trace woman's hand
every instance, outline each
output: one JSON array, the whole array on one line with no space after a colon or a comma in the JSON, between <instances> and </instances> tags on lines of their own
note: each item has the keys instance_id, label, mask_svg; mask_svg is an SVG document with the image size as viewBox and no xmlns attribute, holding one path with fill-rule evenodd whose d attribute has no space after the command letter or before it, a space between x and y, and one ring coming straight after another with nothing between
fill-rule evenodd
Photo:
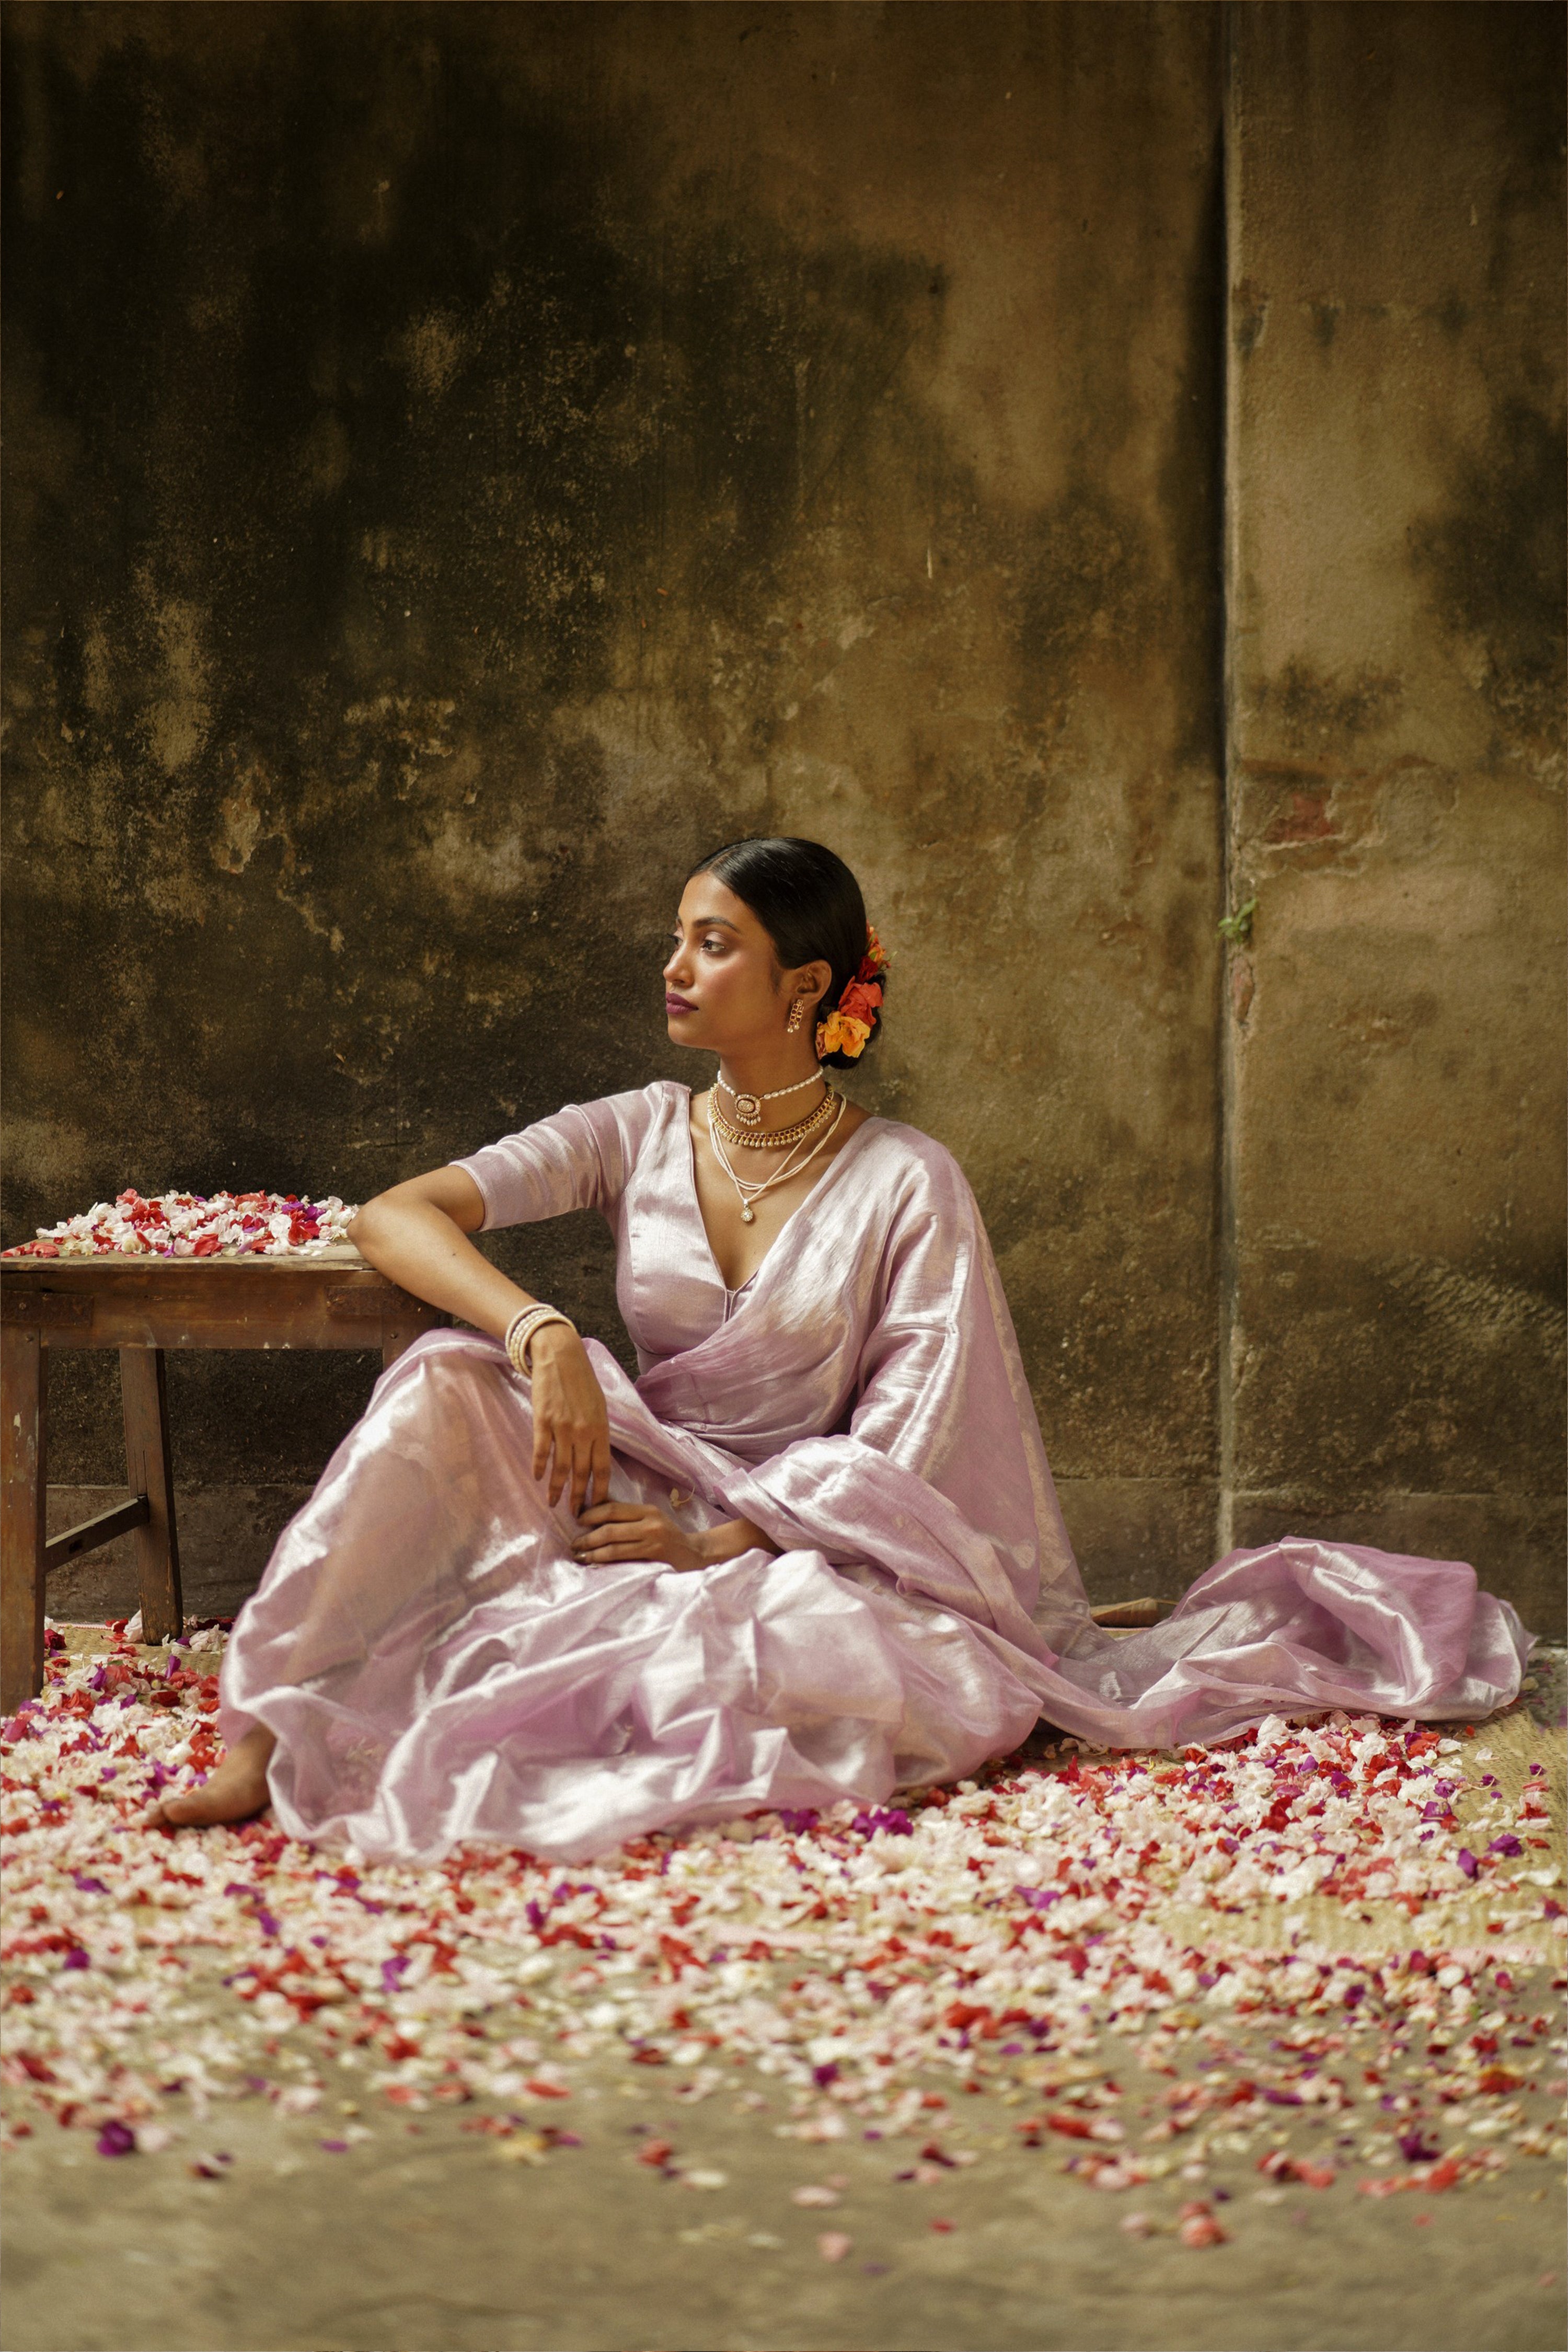
<instances>
[{"instance_id":1,"label":"woman's hand","mask_svg":"<svg viewBox=\"0 0 1568 2352\"><path fill-rule=\"evenodd\" d=\"M586 1566L626 1561L660 1562L685 1572L712 1564L701 1536L689 1536L668 1515L650 1504L605 1501L578 1514L583 1532L573 1540L573 1556Z\"/></svg>"},{"instance_id":2,"label":"woman's hand","mask_svg":"<svg viewBox=\"0 0 1568 2352\"><path fill-rule=\"evenodd\" d=\"M774 1550L762 1530L745 1519L729 1520L690 1536L664 1512L652 1504L604 1502L579 1514L583 1533L573 1541L573 1556L586 1566L622 1562L661 1562L681 1572L712 1567L752 1549Z\"/></svg>"},{"instance_id":3,"label":"woman's hand","mask_svg":"<svg viewBox=\"0 0 1568 2352\"><path fill-rule=\"evenodd\" d=\"M565 1324L542 1325L529 1345L534 1433L532 1474L537 1482L549 1476L548 1499L552 1507L569 1485L573 1515L581 1517L585 1505L608 1495L611 1463L606 1402L580 1338Z\"/></svg>"}]
</instances>

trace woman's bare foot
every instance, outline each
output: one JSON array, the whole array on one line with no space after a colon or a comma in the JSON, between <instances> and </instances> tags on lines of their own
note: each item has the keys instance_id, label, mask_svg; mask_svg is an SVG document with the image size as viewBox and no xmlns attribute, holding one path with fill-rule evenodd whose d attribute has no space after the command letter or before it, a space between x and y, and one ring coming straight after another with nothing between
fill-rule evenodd
<instances>
[{"instance_id":1,"label":"woman's bare foot","mask_svg":"<svg viewBox=\"0 0 1568 2352\"><path fill-rule=\"evenodd\" d=\"M263 1810L270 1801L266 1769L276 1743L276 1734L258 1724L231 1749L204 1784L160 1801L147 1816L147 1827L205 1826L247 1819Z\"/></svg>"}]
</instances>

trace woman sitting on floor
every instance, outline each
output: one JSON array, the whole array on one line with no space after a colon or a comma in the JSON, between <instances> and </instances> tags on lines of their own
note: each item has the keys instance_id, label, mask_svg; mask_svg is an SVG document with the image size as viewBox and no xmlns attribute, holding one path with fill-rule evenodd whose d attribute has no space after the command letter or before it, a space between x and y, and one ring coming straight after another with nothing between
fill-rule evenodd
<instances>
[{"instance_id":1,"label":"woman sitting on floor","mask_svg":"<svg viewBox=\"0 0 1568 2352\"><path fill-rule=\"evenodd\" d=\"M1105 1744L1132 1748L1226 1736L1276 1710L1484 1715L1516 1695L1528 1640L1509 1606L1478 1591L1471 1569L1296 1538L1231 1556L1198 1580L1163 1625L1116 1638L1093 1623L1061 1517L999 1277L972 1192L952 1154L922 1133L847 1103L823 1074L854 1063L879 1027L886 968L853 874L816 843L742 840L707 857L685 884L664 981L671 1040L719 1056L715 1086L699 1096L673 1080L561 1111L460 1161L393 1188L360 1212L352 1235L373 1265L475 1328L426 1335L388 1369L237 1620L221 1678L226 1758L205 1785L162 1804L168 1826L241 1819L270 1802L291 1835L419 1858L480 1838L570 1860L658 1827L772 1808L881 1801L896 1786L955 1780L1020 1742L1040 1717ZM637 1349L638 1377L486 1262L469 1234L592 1207L616 1232L619 1307Z\"/></svg>"}]
</instances>

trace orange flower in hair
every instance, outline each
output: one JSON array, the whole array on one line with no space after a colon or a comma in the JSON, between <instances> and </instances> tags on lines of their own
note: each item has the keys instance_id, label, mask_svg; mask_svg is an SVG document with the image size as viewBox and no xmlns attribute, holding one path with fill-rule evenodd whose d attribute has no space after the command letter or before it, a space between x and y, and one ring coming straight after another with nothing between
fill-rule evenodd
<instances>
[{"instance_id":1,"label":"orange flower in hair","mask_svg":"<svg viewBox=\"0 0 1568 2352\"><path fill-rule=\"evenodd\" d=\"M836 1052L841 1053L850 1059L858 1058L872 1033L870 1024L836 1009L816 1029L816 1048L819 1057Z\"/></svg>"}]
</instances>

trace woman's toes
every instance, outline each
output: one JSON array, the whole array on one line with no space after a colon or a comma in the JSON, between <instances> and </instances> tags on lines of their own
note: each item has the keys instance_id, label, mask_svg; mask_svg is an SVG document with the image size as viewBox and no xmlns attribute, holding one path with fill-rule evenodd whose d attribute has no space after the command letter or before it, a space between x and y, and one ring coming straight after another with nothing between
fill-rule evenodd
<instances>
[{"instance_id":1,"label":"woman's toes","mask_svg":"<svg viewBox=\"0 0 1568 2352\"><path fill-rule=\"evenodd\" d=\"M205 1791L198 1790L164 1800L157 1808L156 1825L173 1828L199 1824L205 1821L218 1817L201 1800Z\"/></svg>"}]
</instances>

